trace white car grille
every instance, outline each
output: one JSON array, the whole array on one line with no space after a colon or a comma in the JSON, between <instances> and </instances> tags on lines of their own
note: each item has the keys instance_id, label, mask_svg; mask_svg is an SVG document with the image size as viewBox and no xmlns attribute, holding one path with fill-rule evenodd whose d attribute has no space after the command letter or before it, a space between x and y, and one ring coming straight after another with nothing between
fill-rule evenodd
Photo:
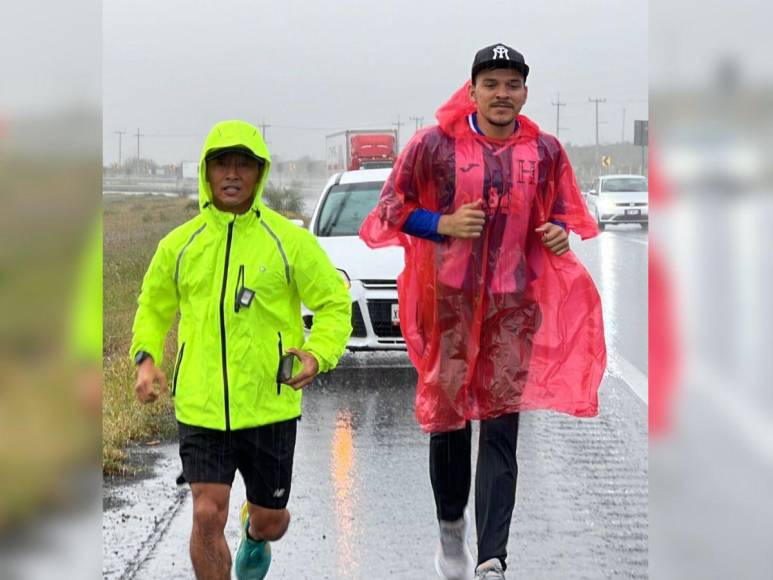
<instances>
[{"instance_id":1,"label":"white car grille","mask_svg":"<svg viewBox=\"0 0 773 580\"><path fill-rule=\"evenodd\" d=\"M362 279L361 282L365 289L378 290L393 290L397 288L396 280L380 279Z\"/></svg>"}]
</instances>

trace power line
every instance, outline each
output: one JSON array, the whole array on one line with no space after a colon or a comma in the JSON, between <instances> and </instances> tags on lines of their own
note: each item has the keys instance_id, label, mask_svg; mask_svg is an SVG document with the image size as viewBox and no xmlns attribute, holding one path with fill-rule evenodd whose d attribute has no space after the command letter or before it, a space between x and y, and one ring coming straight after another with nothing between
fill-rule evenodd
<instances>
[{"instance_id":1,"label":"power line","mask_svg":"<svg viewBox=\"0 0 773 580\"><path fill-rule=\"evenodd\" d=\"M560 101L560 93L557 93L557 102L551 102L552 105L556 107L556 137L558 138L560 134L560 107L565 106L567 104Z\"/></svg>"},{"instance_id":2,"label":"power line","mask_svg":"<svg viewBox=\"0 0 773 580\"><path fill-rule=\"evenodd\" d=\"M414 116L409 116L409 119L414 121L415 123L415 132L418 132L419 128L423 125L423 121L424 117Z\"/></svg>"}]
</instances>

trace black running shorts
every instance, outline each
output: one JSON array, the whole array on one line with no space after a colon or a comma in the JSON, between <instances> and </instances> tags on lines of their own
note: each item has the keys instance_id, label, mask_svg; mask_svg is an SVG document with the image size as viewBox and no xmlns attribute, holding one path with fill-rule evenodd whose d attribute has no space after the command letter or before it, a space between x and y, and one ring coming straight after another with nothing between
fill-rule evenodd
<instances>
[{"instance_id":1,"label":"black running shorts","mask_svg":"<svg viewBox=\"0 0 773 580\"><path fill-rule=\"evenodd\" d=\"M236 470L241 473L245 483L247 499L251 504L270 509L281 509L286 507L290 493L297 424L297 418L255 428L235 430L229 432L188 425L179 422L180 451L185 479L190 483L219 483L232 485Z\"/></svg>"}]
</instances>

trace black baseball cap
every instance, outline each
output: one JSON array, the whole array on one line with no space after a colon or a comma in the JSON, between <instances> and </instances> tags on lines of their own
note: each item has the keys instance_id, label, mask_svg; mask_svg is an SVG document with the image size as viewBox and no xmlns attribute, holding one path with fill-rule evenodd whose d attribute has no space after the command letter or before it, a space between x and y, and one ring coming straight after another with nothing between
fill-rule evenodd
<instances>
[{"instance_id":1,"label":"black baseball cap","mask_svg":"<svg viewBox=\"0 0 773 580\"><path fill-rule=\"evenodd\" d=\"M244 146L229 146L221 148L215 149L208 152L205 158L205 161L210 161L227 154L234 153L242 154L263 163L265 161L248 148Z\"/></svg>"},{"instance_id":2,"label":"black baseball cap","mask_svg":"<svg viewBox=\"0 0 773 580\"><path fill-rule=\"evenodd\" d=\"M484 48L478 51L475 56L472 67L471 76L473 83L477 74L484 69L511 68L521 72L525 81L528 75L529 67L525 62L523 55L514 49L506 45L499 43Z\"/></svg>"}]
</instances>

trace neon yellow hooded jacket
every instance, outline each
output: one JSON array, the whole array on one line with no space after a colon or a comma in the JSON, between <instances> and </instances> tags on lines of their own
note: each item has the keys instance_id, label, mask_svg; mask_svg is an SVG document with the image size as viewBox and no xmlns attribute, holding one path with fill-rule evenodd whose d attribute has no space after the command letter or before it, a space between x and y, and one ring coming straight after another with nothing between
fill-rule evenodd
<instances>
[{"instance_id":1,"label":"neon yellow hooded jacket","mask_svg":"<svg viewBox=\"0 0 773 580\"><path fill-rule=\"evenodd\" d=\"M242 121L225 121L214 126L206 140L199 163L199 215L170 232L160 243L144 278L133 327L132 358L141 350L148 352L159 366L165 337L179 309L178 351L170 387L175 400L176 418L183 423L221 430L249 428L298 417L301 412L301 392L276 382L279 356L291 346L311 352L318 361L321 373L333 369L342 354L351 331L351 300L343 280L312 234L265 206L261 199L270 168L270 155L257 128ZM214 207L204 159L211 150L234 146L246 146L265 162L250 212L239 215L223 212ZM315 313L313 330L305 342L300 311L301 300ZM236 311L236 293L242 285L256 293L250 306ZM301 369L296 359L295 373Z\"/></svg>"}]
</instances>

